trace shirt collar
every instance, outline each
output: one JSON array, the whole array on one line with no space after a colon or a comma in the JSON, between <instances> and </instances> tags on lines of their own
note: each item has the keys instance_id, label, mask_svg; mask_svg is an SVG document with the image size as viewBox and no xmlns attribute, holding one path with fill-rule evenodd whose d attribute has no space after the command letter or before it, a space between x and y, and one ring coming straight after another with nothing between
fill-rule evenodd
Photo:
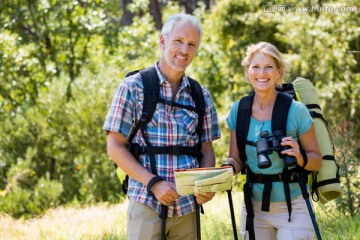
<instances>
[{"instance_id":1,"label":"shirt collar","mask_svg":"<svg viewBox=\"0 0 360 240\"><path fill-rule=\"evenodd\" d=\"M188 79L185 73L182 78L182 81L180 86L180 90L186 88L190 89L190 84ZM160 71L158 67L158 63L160 62L156 62L154 68L155 66L155 68L157 72L157 74L160 80L160 85L161 85L165 82L167 82L167 80L164 76Z\"/></svg>"}]
</instances>

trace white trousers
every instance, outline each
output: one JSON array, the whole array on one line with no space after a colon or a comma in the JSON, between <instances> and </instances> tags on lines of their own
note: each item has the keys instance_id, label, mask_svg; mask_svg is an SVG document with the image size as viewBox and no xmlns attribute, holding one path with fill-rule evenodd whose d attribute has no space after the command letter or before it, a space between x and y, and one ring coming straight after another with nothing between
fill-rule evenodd
<instances>
[{"instance_id":1,"label":"white trousers","mask_svg":"<svg viewBox=\"0 0 360 240\"><path fill-rule=\"evenodd\" d=\"M292 201L292 209L291 220L289 223L288 220L289 216L286 202L270 202L270 211L268 212L261 211L261 202L253 200L254 218L254 222L255 238L258 240L272 240L276 239L281 240L310 240L314 239L314 229L306 203L302 196L302 195ZM243 200L241 215L241 227L240 232L244 240L249 240L249 235L246 229L246 210L244 201Z\"/></svg>"}]
</instances>

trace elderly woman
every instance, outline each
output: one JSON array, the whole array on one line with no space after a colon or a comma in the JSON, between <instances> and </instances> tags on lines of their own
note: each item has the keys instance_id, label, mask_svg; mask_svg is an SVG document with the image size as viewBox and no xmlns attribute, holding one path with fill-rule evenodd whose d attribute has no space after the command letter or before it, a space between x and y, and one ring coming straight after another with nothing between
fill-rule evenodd
<instances>
[{"instance_id":1,"label":"elderly woman","mask_svg":"<svg viewBox=\"0 0 360 240\"><path fill-rule=\"evenodd\" d=\"M256 44L249 46L241 65L245 68L245 77L254 90L250 108L251 115L249 123L248 133L245 137L245 152L240 149L236 137L236 128L239 105L243 99L234 103L227 118L227 122L230 129L230 138L229 157L225 164L234 166L235 175L246 168L247 180L244 189L245 198L242 209L242 220L241 233L244 239L278 239L282 240L301 239L312 239L314 231L306 204L302 197L299 183L292 173L303 172L320 170L322 163L321 154L317 141L313 121L305 105L294 100L290 101L286 125L286 130L279 139L281 153L274 151L267 152L263 141L271 142L271 136L276 136L272 128L272 115L276 100L280 94L276 89L283 82L286 65L280 53L275 46L266 42L261 42ZM293 158L293 166L289 167L283 163L285 158L291 162ZM240 113L239 118L244 117Z\"/></svg>"}]
</instances>

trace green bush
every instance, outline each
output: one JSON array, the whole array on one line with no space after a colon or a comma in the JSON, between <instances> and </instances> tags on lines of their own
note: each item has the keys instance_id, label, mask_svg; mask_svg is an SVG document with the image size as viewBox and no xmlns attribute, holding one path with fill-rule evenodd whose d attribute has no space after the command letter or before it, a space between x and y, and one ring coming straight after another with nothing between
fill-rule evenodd
<instances>
[{"instance_id":1,"label":"green bush","mask_svg":"<svg viewBox=\"0 0 360 240\"><path fill-rule=\"evenodd\" d=\"M34 190L22 188L17 186L13 188L4 196L0 197L0 206L2 211L16 218L23 217L27 218L32 217L47 210L49 208L58 206L60 202L59 198L63 191L62 183L56 181L52 181L41 178L35 187Z\"/></svg>"},{"instance_id":2,"label":"green bush","mask_svg":"<svg viewBox=\"0 0 360 240\"><path fill-rule=\"evenodd\" d=\"M16 218L25 217L31 217L41 212L40 206L37 206L31 198L32 194L30 190L26 189L23 189L19 187L15 187L11 192L2 197L0 197L0 206L3 212L4 212Z\"/></svg>"},{"instance_id":3,"label":"green bush","mask_svg":"<svg viewBox=\"0 0 360 240\"><path fill-rule=\"evenodd\" d=\"M43 178L41 178L36 185L34 190L34 194L32 198L33 202L38 206L40 206L42 211L46 210L51 207L57 207L60 203L60 197L63 192L64 189L62 185L63 184L58 181L54 180L50 180Z\"/></svg>"},{"instance_id":4,"label":"green bush","mask_svg":"<svg viewBox=\"0 0 360 240\"><path fill-rule=\"evenodd\" d=\"M117 20L121 13L113 2L91 1L81 6L74 0L66 4L68 11L63 12L63 5L55 2L42 9L43 4L32 3L30 8L22 2L3 5L7 11L0 12L0 21L4 23L0 31L0 127L0 210L17 217L40 213L46 208L68 203L84 204L103 201L116 202L121 201L121 186L115 174L113 164L106 154L106 135L102 128L111 100L119 83L127 72L146 67L155 63L160 53L158 44L159 34L147 9L138 10L141 14L134 14L133 25L121 27ZM239 67L248 44L260 41L269 41L280 47L293 66L292 74L311 78L324 93L321 97L331 106L326 109L329 122L335 122L339 119L359 119L359 84L358 55L354 54L359 34L356 27L359 19L353 12L337 14L323 12L293 14L288 12L264 13L261 6L268 3L259 0L255 2L228 0L218 2L209 12L199 8L195 12L203 22L204 36L197 56L188 73L210 90L219 113L223 138L213 144L219 165L227 158L229 133L225 120L231 104L249 91L249 86L244 83L243 68ZM336 146L343 151L337 158L347 175L344 179L344 196L336 201L338 208L348 215L358 214L359 185L356 168L360 152L356 141L359 137L359 125L354 125L339 135ZM179 8L170 7L162 9L164 19L171 13L180 12ZM243 176L235 178L235 187L241 187ZM358 1L351 0L348 6L358 6ZM38 19L44 20L43 25L34 27ZM24 31L24 26L29 26L33 34ZM310 53L303 45L315 47Z\"/></svg>"}]
</instances>

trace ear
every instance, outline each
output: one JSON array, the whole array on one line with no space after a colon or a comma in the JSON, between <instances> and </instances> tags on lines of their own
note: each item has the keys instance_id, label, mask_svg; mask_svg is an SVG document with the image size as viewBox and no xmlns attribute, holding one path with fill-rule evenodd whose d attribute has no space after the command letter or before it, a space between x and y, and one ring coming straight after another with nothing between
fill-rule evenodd
<instances>
[{"instance_id":1,"label":"ear","mask_svg":"<svg viewBox=\"0 0 360 240\"><path fill-rule=\"evenodd\" d=\"M279 70L279 78L282 78L284 75L284 69L282 68L280 69Z\"/></svg>"},{"instance_id":2,"label":"ear","mask_svg":"<svg viewBox=\"0 0 360 240\"><path fill-rule=\"evenodd\" d=\"M165 37L162 35L160 35L160 39L159 44L161 49L164 50L165 46Z\"/></svg>"},{"instance_id":3,"label":"ear","mask_svg":"<svg viewBox=\"0 0 360 240\"><path fill-rule=\"evenodd\" d=\"M250 82L249 79L249 67L245 67L245 79L249 82Z\"/></svg>"}]
</instances>

